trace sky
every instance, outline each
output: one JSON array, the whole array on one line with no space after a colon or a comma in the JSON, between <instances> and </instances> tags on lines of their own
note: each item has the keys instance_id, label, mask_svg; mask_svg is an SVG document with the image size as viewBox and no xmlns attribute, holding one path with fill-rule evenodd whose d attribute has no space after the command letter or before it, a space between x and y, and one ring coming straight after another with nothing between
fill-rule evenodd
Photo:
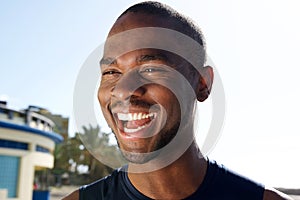
<instances>
[{"instance_id":1,"label":"sky","mask_svg":"<svg viewBox=\"0 0 300 200\"><path fill-rule=\"evenodd\" d=\"M222 80L226 98L226 117L218 143L208 156L213 159L242 174L271 186L281 187L300 188L300 162L299 158L300 148L300 130L299 126L300 112L300 81L299 77L300 67L300 39L299 12L300 4L299 0L258 0L246 1L230 0L226 1L216 0L205 1L201 0L182 1L178 0L163 0L169 5L188 16L198 23L202 30L206 39L208 55L212 60ZM70 118L70 135L75 131L72 114L73 108L73 92L77 76L84 62L94 49L103 43L110 27L119 14L130 5L138 1L122 0L101 1L91 0L86 1L70 0L36 1L30 0L24 1L0 1L0 23L1 27L0 38L0 65L1 69L0 90L0 100L7 100L9 107L19 110L25 108L29 105L35 105L46 108L53 112ZM99 124L105 128L104 123Z\"/></svg>"}]
</instances>

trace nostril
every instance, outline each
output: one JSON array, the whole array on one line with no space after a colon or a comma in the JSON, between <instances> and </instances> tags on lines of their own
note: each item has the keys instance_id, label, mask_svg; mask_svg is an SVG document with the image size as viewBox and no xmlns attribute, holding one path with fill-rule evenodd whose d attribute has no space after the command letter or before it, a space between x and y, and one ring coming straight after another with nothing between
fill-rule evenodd
<instances>
[{"instance_id":1,"label":"nostril","mask_svg":"<svg viewBox=\"0 0 300 200\"><path fill-rule=\"evenodd\" d=\"M144 87L139 87L135 89L131 89L125 86L126 87L121 87L117 86L119 87L112 88L111 92L111 96L116 99L126 101L124 100L129 100L131 98L139 97L143 96L146 90Z\"/></svg>"}]
</instances>

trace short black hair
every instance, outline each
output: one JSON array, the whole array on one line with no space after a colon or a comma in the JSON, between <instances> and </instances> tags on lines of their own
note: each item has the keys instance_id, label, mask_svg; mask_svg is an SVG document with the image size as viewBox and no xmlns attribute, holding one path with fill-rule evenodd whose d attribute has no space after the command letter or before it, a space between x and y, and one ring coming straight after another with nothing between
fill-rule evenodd
<instances>
[{"instance_id":1,"label":"short black hair","mask_svg":"<svg viewBox=\"0 0 300 200\"><path fill-rule=\"evenodd\" d=\"M159 2L153 1L143 1L145 2L138 3L134 5L133 5L124 11L118 18L119 19L126 14L130 12L133 13L142 13L147 14L154 15L167 19L171 19L175 21L180 27L180 30L176 30L190 37L196 41L199 45L201 45L204 51L204 58L202 58L203 62L202 64L203 66L206 60L206 46L204 37L198 25L192 20L188 17L180 13L171 7L165 4Z\"/></svg>"}]
</instances>

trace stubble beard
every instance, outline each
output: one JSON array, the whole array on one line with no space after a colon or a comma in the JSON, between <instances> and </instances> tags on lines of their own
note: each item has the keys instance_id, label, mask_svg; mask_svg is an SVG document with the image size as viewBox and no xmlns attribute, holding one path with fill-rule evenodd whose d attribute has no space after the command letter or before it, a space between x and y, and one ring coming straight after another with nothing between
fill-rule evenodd
<instances>
[{"instance_id":1,"label":"stubble beard","mask_svg":"<svg viewBox=\"0 0 300 200\"><path fill-rule=\"evenodd\" d=\"M162 129L158 134L162 134L162 137L157 141L156 142L152 151L147 153L140 153L125 151L122 149L117 138L116 138L118 145L118 146L121 151L121 153L126 160L131 163L138 164L144 164L150 161L159 156L163 148L171 142L173 138L177 135L180 124L180 121L177 121L176 123L171 129L167 130Z\"/></svg>"}]
</instances>

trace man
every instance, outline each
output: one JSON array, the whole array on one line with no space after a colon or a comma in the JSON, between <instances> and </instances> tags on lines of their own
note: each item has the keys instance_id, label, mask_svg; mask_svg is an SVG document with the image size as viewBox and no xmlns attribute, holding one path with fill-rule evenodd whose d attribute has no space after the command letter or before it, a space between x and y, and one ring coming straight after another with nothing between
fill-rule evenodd
<instances>
[{"instance_id":1,"label":"man","mask_svg":"<svg viewBox=\"0 0 300 200\"><path fill-rule=\"evenodd\" d=\"M87 186L82 187L65 198L65 200L132 199L207 199L211 200L224 199L236 200L259 199L272 200L291 199L285 195L272 189L266 189L262 185L234 173L203 156L200 151L194 139L194 129L193 124L196 101L202 102L209 96L213 81L213 69L209 66L205 66L206 53L203 36L198 28L188 19L171 8L158 2L143 2L128 8L117 20L110 31L105 45L103 57L100 62L102 75L98 97L105 119L117 138L118 144L125 159L129 161L129 165L115 171L109 176Z\"/></svg>"}]
</instances>

